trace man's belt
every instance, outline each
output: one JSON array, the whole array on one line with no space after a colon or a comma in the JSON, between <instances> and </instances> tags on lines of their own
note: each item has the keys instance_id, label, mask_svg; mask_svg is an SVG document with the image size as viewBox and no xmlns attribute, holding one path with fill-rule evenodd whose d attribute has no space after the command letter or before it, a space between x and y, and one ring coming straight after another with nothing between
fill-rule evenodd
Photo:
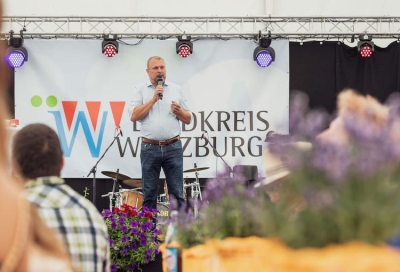
<instances>
[{"instance_id":1,"label":"man's belt","mask_svg":"<svg viewBox=\"0 0 400 272\"><path fill-rule=\"evenodd\" d=\"M142 137L142 140L143 142L155 145L165 146L176 142L180 139L180 136L176 136L176 137L166 140L160 140L162 141L157 140L153 140Z\"/></svg>"}]
</instances>

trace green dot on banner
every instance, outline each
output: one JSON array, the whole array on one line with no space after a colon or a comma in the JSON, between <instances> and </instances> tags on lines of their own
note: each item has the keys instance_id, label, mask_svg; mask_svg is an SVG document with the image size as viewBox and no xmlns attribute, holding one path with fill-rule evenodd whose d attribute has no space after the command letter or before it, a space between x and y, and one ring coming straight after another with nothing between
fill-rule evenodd
<instances>
[{"instance_id":1,"label":"green dot on banner","mask_svg":"<svg viewBox=\"0 0 400 272\"><path fill-rule=\"evenodd\" d=\"M46 104L50 107L54 107L56 106L58 101L57 102L57 98L54 96L48 96L46 100Z\"/></svg>"},{"instance_id":2,"label":"green dot on banner","mask_svg":"<svg viewBox=\"0 0 400 272\"><path fill-rule=\"evenodd\" d=\"M31 105L35 107L37 107L41 106L42 102L42 98L40 96L36 95L32 97L31 100Z\"/></svg>"}]
</instances>

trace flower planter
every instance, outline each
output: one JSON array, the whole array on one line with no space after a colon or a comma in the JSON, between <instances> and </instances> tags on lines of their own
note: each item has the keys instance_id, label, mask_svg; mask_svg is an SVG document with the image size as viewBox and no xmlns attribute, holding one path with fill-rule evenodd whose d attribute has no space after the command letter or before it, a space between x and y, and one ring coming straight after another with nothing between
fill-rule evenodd
<instances>
[{"instance_id":1,"label":"flower planter","mask_svg":"<svg viewBox=\"0 0 400 272\"><path fill-rule=\"evenodd\" d=\"M146 264L140 265L140 268L143 270L137 269L136 268L135 272L163 272L162 261L162 254L160 253L158 254L157 254L154 261L150 261L150 262Z\"/></svg>"},{"instance_id":2,"label":"flower planter","mask_svg":"<svg viewBox=\"0 0 400 272\"><path fill-rule=\"evenodd\" d=\"M201 245L188 249L182 250L182 260L183 272L201 272L205 271L212 272L224 272L245 271L288 272L286 271L303 272L325 272L340 271L363 272L393 272L400 267L400 251L384 245L380 246L374 246L358 242L353 242L341 245L333 245L318 249L316 248L309 248L294 250L289 248L277 240L254 237L247 238L228 238L222 241L212 240L203 245Z\"/></svg>"}]
</instances>

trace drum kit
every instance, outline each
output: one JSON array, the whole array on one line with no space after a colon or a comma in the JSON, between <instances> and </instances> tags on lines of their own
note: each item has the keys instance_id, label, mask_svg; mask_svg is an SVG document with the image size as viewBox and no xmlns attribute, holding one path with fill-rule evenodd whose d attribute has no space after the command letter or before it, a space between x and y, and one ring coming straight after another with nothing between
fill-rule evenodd
<instances>
[{"instance_id":1,"label":"drum kit","mask_svg":"<svg viewBox=\"0 0 400 272\"><path fill-rule=\"evenodd\" d=\"M106 176L112 178L113 182L113 186L112 191L102 196L103 197L109 197L109 207L111 211L114 207L121 208L123 204L127 204L131 206L135 207L139 210L141 209L144 201L144 196L142 192L142 180L138 179L134 179L119 172L119 168L117 172L107 171L102 171L101 173ZM184 198L187 202L188 198L186 193L187 189L191 187L191 194L190 196L193 200L194 215L197 219L198 213L198 208L197 204L198 198L202 199L201 194L200 185L198 177L198 171L209 169L209 167L203 167L197 168L195 163L194 168L183 171L185 173L189 173L194 172L196 177L194 182L188 184L184 179L182 185L184 194ZM167 183L164 181L164 193L157 195L157 210L159 210L158 217L158 224L164 224L167 222L169 215L169 199ZM120 181L125 185L133 189L126 189L122 188Z\"/></svg>"}]
</instances>

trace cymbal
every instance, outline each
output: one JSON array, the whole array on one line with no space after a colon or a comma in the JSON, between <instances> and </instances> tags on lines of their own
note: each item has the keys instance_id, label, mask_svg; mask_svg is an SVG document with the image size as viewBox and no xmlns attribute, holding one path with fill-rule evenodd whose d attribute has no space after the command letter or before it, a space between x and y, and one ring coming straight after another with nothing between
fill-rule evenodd
<instances>
[{"instance_id":1,"label":"cymbal","mask_svg":"<svg viewBox=\"0 0 400 272\"><path fill-rule=\"evenodd\" d=\"M191 172L201 171L204 170L209 169L209 167L200 167L198 168L194 168L183 171L184 173Z\"/></svg>"},{"instance_id":2,"label":"cymbal","mask_svg":"<svg viewBox=\"0 0 400 272\"><path fill-rule=\"evenodd\" d=\"M130 179L130 177L120 173L116 172L106 171L102 171L101 173L106 176L119 180L125 180Z\"/></svg>"},{"instance_id":3,"label":"cymbal","mask_svg":"<svg viewBox=\"0 0 400 272\"><path fill-rule=\"evenodd\" d=\"M138 187L142 187L142 180L128 179L124 180L123 179L123 183L126 185L137 188Z\"/></svg>"}]
</instances>

